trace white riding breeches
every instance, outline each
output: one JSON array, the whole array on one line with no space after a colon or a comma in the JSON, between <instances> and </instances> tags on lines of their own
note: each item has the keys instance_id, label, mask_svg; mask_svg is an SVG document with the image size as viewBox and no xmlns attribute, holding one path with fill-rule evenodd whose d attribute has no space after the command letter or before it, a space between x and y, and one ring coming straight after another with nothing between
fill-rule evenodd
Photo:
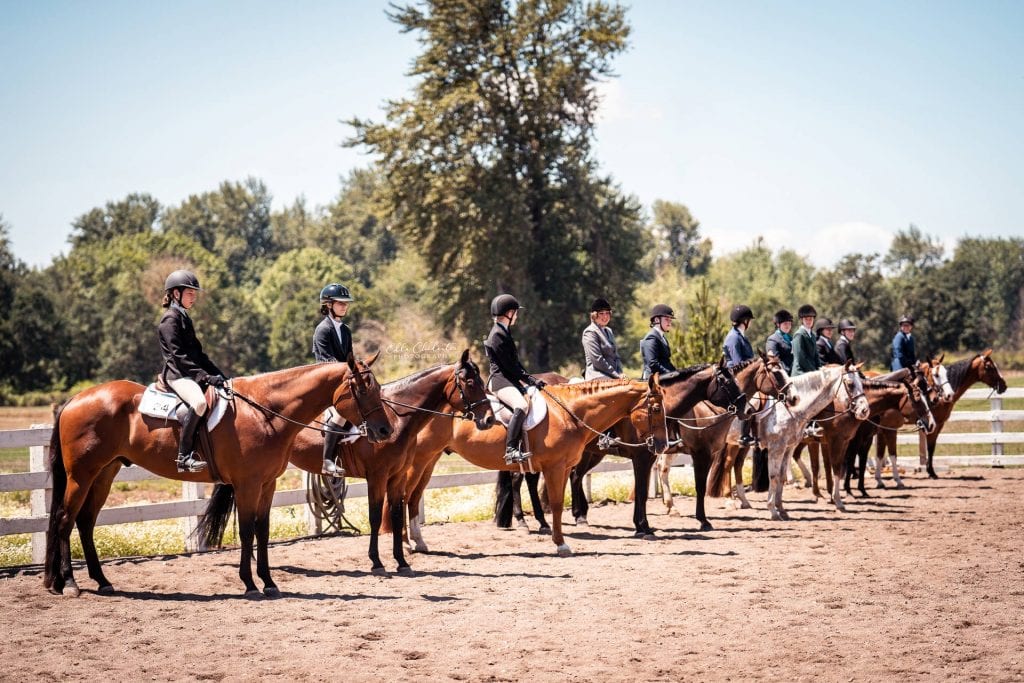
<instances>
[{"instance_id":1,"label":"white riding breeches","mask_svg":"<svg viewBox=\"0 0 1024 683\"><path fill-rule=\"evenodd\" d=\"M177 395L181 398L200 416L204 415L207 409L207 404L204 393L198 384L194 380L187 378L179 378L181 379L171 380L168 383Z\"/></svg>"}]
</instances>

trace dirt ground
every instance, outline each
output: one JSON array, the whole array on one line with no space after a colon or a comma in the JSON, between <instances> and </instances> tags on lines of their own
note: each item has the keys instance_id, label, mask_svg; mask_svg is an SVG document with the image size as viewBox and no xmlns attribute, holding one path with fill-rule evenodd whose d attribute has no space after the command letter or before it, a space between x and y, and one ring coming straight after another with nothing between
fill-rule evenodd
<instances>
[{"instance_id":1,"label":"dirt ground","mask_svg":"<svg viewBox=\"0 0 1024 683\"><path fill-rule=\"evenodd\" d=\"M609 505L592 509L590 528L568 527L575 556L559 560L548 537L471 522L427 527L424 535L433 552L412 557L416 577L371 575L363 537L304 540L272 546L271 560L283 599L242 599L235 550L192 555L107 561L107 574L121 593L99 596L80 566L77 575L85 592L78 600L46 594L37 568L0 571L0 679L241 680L264 678L295 680L751 680L800 681L1024 680L1024 564L1021 504L1024 470L957 469L935 482L911 476L908 489L877 491L844 514L812 501L803 489L785 492L794 522L771 523L759 494L755 510L730 510L711 502L714 532L696 533L693 517L666 517L656 500L650 506L662 540L634 540L629 506Z\"/></svg>"}]
</instances>

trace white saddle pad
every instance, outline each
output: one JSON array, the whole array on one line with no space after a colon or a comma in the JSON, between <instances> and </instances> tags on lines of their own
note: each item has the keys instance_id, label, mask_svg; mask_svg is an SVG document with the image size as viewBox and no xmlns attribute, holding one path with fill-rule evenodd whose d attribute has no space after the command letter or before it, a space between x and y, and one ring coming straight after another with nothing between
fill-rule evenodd
<instances>
[{"instance_id":1,"label":"white saddle pad","mask_svg":"<svg viewBox=\"0 0 1024 683\"><path fill-rule=\"evenodd\" d=\"M139 412L148 416L170 421L178 421L177 411L186 404L175 394L162 392L157 390L154 382L145 389L140 402ZM214 402L207 419L207 431L212 431L221 420L227 409L228 400L221 394L220 390L216 390L214 396Z\"/></svg>"},{"instance_id":2,"label":"white saddle pad","mask_svg":"<svg viewBox=\"0 0 1024 683\"><path fill-rule=\"evenodd\" d=\"M531 405L522 429L529 431L539 424L546 418L548 410L546 401L536 387L530 386L527 390L527 396ZM495 395L488 393L487 396L491 404L492 411L499 421L507 427L512 414L508 407L501 403Z\"/></svg>"}]
</instances>

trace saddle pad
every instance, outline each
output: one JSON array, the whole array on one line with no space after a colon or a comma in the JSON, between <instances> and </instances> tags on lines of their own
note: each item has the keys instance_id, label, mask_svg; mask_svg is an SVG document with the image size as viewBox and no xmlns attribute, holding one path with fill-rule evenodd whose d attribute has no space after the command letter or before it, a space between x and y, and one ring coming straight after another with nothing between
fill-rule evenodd
<instances>
[{"instance_id":1,"label":"saddle pad","mask_svg":"<svg viewBox=\"0 0 1024 683\"><path fill-rule=\"evenodd\" d=\"M180 407L184 407L184 402L174 393L162 392L156 389L156 384L152 383L144 390L139 407L139 412L145 415L169 421L178 421L177 411ZM207 425L208 431L212 431L220 421L226 412L228 401L221 395L219 391L215 391L212 409L208 412Z\"/></svg>"},{"instance_id":2,"label":"saddle pad","mask_svg":"<svg viewBox=\"0 0 1024 683\"><path fill-rule=\"evenodd\" d=\"M534 428L546 418L548 410L547 402L535 387L531 386L527 390L530 406L523 428L528 431ZM500 402L495 395L488 393L487 396L491 404L492 410L495 416L503 425L507 427L513 412L504 404Z\"/></svg>"}]
</instances>

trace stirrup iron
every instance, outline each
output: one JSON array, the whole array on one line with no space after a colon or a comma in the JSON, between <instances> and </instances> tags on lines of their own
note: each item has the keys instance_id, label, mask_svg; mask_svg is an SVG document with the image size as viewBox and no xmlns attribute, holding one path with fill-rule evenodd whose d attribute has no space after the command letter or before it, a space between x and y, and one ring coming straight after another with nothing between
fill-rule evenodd
<instances>
[{"instance_id":1,"label":"stirrup iron","mask_svg":"<svg viewBox=\"0 0 1024 683\"><path fill-rule=\"evenodd\" d=\"M206 469L207 465L205 461L197 459L195 451L185 455L179 454L175 462L178 473L179 472L197 473Z\"/></svg>"}]
</instances>

